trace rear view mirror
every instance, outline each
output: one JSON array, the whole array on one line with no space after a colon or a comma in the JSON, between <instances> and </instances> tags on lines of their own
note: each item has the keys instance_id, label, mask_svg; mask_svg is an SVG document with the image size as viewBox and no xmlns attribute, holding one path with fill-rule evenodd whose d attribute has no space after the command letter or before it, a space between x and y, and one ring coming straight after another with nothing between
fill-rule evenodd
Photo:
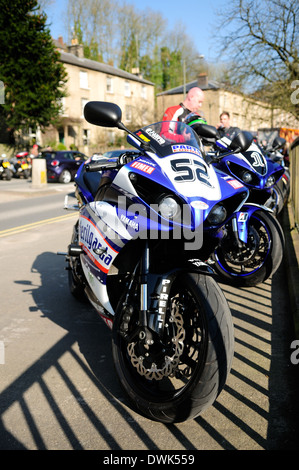
<instances>
[{"instance_id":1,"label":"rear view mirror","mask_svg":"<svg viewBox=\"0 0 299 470\"><path fill-rule=\"evenodd\" d=\"M275 150L279 150L277 149L283 148L286 143L286 141L285 139L280 137L276 137L273 142L272 145L272 149Z\"/></svg>"},{"instance_id":2,"label":"rear view mirror","mask_svg":"<svg viewBox=\"0 0 299 470\"><path fill-rule=\"evenodd\" d=\"M239 134L234 137L229 146L229 148L233 150L235 152L243 152L247 150L250 146L253 140L253 135L249 132L245 131L241 131Z\"/></svg>"},{"instance_id":3,"label":"rear view mirror","mask_svg":"<svg viewBox=\"0 0 299 470\"><path fill-rule=\"evenodd\" d=\"M85 105L84 110L84 116L86 120L90 123L98 126L107 127L114 127L123 128L121 122L122 112L119 106L113 103L108 102L94 101L90 101Z\"/></svg>"},{"instance_id":4,"label":"rear view mirror","mask_svg":"<svg viewBox=\"0 0 299 470\"><path fill-rule=\"evenodd\" d=\"M207 124L203 124L199 123L191 126L192 128L200 137L210 139L215 139L218 137L218 133L216 127Z\"/></svg>"}]
</instances>

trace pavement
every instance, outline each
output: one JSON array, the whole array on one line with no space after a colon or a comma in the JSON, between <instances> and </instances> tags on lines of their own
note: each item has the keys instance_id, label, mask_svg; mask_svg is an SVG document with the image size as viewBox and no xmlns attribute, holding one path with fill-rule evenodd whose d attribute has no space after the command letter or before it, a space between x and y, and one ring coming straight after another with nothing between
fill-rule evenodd
<instances>
[{"instance_id":1,"label":"pavement","mask_svg":"<svg viewBox=\"0 0 299 470\"><path fill-rule=\"evenodd\" d=\"M38 197L59 193L59 192L67 194L73 192L75 188L73 182L68 184L54 183L47 183L40 185L33 185L31 180L24 180L21 185L16 185L12 182L4 182L0 186L0 203L15 200L27 198Z\"/></svg>"},{"instance_id":2,"label":"pavement","mask_svg":"<svg viewBox=\"0 0 299 470\"><path fill-rule=\"evenodd\" d=\"M3 280L3 291L8 294L3 298L2 333L6 348L6 366L0 388L0 449L47 449L154 450L195 450L237 449L252 450L296 450L298 446L298 366L290 364L290 344L294 337L289 324L289 314L291 310L298 339L299 286L298 281L299 235L294 226L292 206L287 205L280 219L286 238L284 265L272 280L254 288L239 289L223 285L224 292L230 304L235 326L235 353L233 367L225 388L214 406L194 420L169 426L153 422L136 414L126 403L115 377L110 351L110 340L105 326L94 317L93 310L65 297L67 278L62 274L64 259L56 256L57 246L64 247L69 239L70 221L59 222L59 233L49 238L45 252L44 241L48 226L29 231L27 238L21 234L1 239L1 264L6 275ZM33 188L30 181L20 183L0 181L0 202L28 198L44 195L73 193L75 185L49 184L41 188ZM10 270L10 250L13 245L19 265ZM289 299L283 295L287 292L286 277L288 281Z\"/></svg>"},{"instance_id":3,"label":"pavement","mask_svg":"<svg viewBox=\"0 0 299 470\"><path fill-rule=\"evenodd\" d=\"M294 214L292 204L289 202L284 208L280 217L280 221L285 235L285 253L284 260L286 268L288 288L289 288L289 293L291 313L294 325L295 338L299 341L299 233L295 225Z\"/></svg>"}]
</instances>

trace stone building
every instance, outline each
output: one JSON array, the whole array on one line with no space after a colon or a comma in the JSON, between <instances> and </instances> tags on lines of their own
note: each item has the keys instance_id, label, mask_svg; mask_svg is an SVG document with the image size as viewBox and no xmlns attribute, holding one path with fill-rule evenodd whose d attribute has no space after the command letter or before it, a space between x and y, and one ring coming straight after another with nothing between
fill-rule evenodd
<instances>
[{"instance_id":1,"label":"stone building","mask_svg":"<svg viewBox=\"0 0 299 470\"><path fill-rule=\"evenodd\" d=\"M213 80L209 80L206 74L200 74L196 80L180 86L158 94L157 97L157 120L162 119L163 114L167 107L179 104L184 98L184 91L188 92L191 87L199 86L204 92L205 98L203 103L202 110L204 116L208 123L215 126L219 123L219 116L222 111L228 111L230 114L231 125L256 133L259 128L299 128L299 122L293 117L278 109L273 110L267 103L247 98L228 89L218 82Z\"/></svg>"},{"instance_id":2,"label":"stone building","mask_svg":"<svg viewBox=\"0 0 299 470\"><path fill-rule=\"evenodd\" d=\"M41 143L44 147L59 142L65 145L67 149L74 146L87 155L107 150L109 146L119 146L124 141L125 132L115 129L105 129L90 124L84 119L83 112L85 104L89 101L108 101L118 104L123 111L122 121L129 129L133 130L154 121L154 84L144 79L138 74L129 73L107 64L84 58L83 51L83 46L78 44L74 40L71 46L65 46L61 38L55 43L60 52L60 60L64 65L68 74L67 95L63 100L63 110L58 125L50 128L41 136Z\"/></svg>"}]
</instances>

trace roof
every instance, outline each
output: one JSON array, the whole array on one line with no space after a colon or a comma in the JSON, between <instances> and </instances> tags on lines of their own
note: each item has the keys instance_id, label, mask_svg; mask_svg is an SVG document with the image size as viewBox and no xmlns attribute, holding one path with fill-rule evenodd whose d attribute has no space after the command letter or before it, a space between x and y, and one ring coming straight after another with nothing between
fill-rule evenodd
<instances>
[{"instance_id":1,"label":"roof","mask_svg":"<svg viewBox=\"0 0 299 470\"><path fill-rule=\"evenodd\" d=\"M155 86L153 83L138 76L125 71L107 64L89 59L76 57L76 55L68 52L60 51L60 60L61 62L96 71L111 75L117 76L125 79L132 80L149 85Z\"/></svg>"},{"instance_id":2,"label":"roof","mask_svg":"<svg viewBox=\"0 0 299 470\"><path fill-rule=\"evenodd\" d=\"M185 84L187 85L186 86L186 92L188 92L191 88L200 86L199 87L203 90L216 90L220 88L222 88L221 87L220 83L214 80L209 80L207 84L199 84L197 80ZM184 92L184 87L185 86L181 85L179 86L165 91L158 94L157 95L157 96L168 95L183 94Z\"/></svg>"}]
</instances>

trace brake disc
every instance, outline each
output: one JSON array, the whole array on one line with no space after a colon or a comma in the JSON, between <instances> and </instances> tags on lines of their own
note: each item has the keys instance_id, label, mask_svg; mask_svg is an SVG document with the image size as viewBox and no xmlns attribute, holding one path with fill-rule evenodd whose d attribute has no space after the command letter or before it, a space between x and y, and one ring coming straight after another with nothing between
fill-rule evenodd
<instances>
[{"instance_id":1,"label":"brake disc","mask_svg":"<svg viewBox=\"0 0 299 470\"><path fill-rule=\"evenodd\" d=\"M240 251L235 250L230 252L226 251L226 255L229 261L234 264L246 264L252 261L258 252L260 239L258 233L254 227L250 227L250 232L248 236L248 241Z\"/></svg>"},{"instance_id":2,"label":"brake disc","mask_svg":"<svg viewBox=\"0 0 299 470\"><path fill-rule=\"evenodd\" d=\"M183 324L183 317L179 311L179 307L174 300L172 304L171 316L168 322L172 322L176 333L172 336L171 341L173 348L173 355L169 355L165 354L164 359L164 364L159 368L156 363L152 362L150 368L144 364L148 362L151 354L149 345L148 352L148 357L140 356L135 352L138 348L138 342L132 342L128 344L127 349L132 364L137 370L140 375L152 380L161 380L165 377L172 375L178 366L182 354L184 349L185 331Z\"/></svg>"}]
</instances>

